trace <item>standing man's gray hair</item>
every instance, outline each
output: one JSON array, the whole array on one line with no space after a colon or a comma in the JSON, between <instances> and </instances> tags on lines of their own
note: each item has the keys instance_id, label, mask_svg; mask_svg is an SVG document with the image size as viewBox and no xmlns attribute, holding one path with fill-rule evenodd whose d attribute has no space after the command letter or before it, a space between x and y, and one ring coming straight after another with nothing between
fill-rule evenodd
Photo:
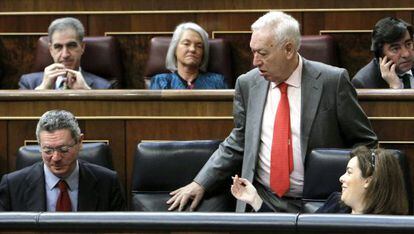
<instances>
[{"instance_id":1,"label":"standing man's gray hair","mask_svg":"<svg viewBox=\"0 0 414 234\"><path fill-rule=\"evenodd\" d=\"M57 130L68 129L71 133L71 135L77 144L79 141L81 136L81 132L77 121L74 115L68 111L62 110L50 110L43 114L40 118L37 125L36 130L36 135L39 145L40 143L40 134L42 131L53 132Z\"/></svg>"},{"instance_id":2,"label":"standing man's gray hair","mask_svg":"<svg viewBox=\"0 0 414 234\"><path fill-rule=\"evenodd\" d=\"M271 11L261 17L257 20L251 25L251 30L256 31L265 28L269 29L273 33L275 37L275 41L279 43L278 45L281 46L289 40L295 47L296 51L299 50L301 37L300 31L300 27L298 21L291 16L287 14L280 11Z\"/></svg>"},{"instance_id":3,"label":"standing man's gray hair","mask_svg":"<svg viewBox=\"0 0 414 234\"><path fill-rule=\"evenodd\" d=\"M50 25L48 29L49 42L51 42L52 36L55 31L63 31L69 29L73 29L76 33L78 42L82 42L85 34L84 26L82 24L78 19L71 17L66 17L64 18L59 18L53 21Z\"/></svg>"},{"instance_id":4,"label":"standing man's gray hair","mask_svg":"<svg viewBox=\"0 0 414 234\"><path fill-rule=\"evenodd\" d=\"M202 27L197 24L190 22L186 22L188 23L183 23L177 26L173 34L173 36L169 46L166 58L166 68L172 72L175 72L177 69L176 48L183 34L186 30L190 30L194 31L199 34L203 42L203 57L200 66L200 70L206 72L208 64L209 58L209 49L208 34Z\"/></svg>"}]
</instances>

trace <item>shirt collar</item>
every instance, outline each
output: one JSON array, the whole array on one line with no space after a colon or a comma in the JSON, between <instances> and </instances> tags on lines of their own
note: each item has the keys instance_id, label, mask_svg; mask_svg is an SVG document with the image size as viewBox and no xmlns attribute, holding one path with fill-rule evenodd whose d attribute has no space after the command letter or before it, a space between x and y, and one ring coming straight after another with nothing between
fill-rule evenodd
<instances>
[{"instance_id":1,"label":"shirt collar","mask_svg":"<svg viewBox=\"0 0 414 234\"><path fill-rule=\"evenodd\" d=\"M286 83L290 86L292 86L298 88L301 86L302 69L303 65L303 60L299 54L298 53L299 59L298 65L296 68L290 76L285 82ZM272 88L276 88L279 84L280 83L271 82Z\"/></svg>"},{"instance_id":2,"label":"shirt collar","mask_svg":"<svg viewBox=\"0 0 414 234\"><path fill-rule=\"evenodd\" d=\"M74 190L78 190L79 172L79 164L77 160L76 162L76 166L72 173L67 177L65 178L60 178L54 175L46 165L47 164L43 164L45 178L46 184L46 190L50 190L54 189L59 181L59 180L64 179L66 182L68 186L70 191Z\"/></svg>"},{"instance_id":3,"label":"shirt collar","mask_svg":"<svg viewBox=\"0 0 414 234\"><path fill-rule=\"evenodd\" d=\"M411 74L409 75L413 76L412 71L411 69L406 72L398 75L399 77L403 77L405 74Z\"/></svg>"}]
</instances>

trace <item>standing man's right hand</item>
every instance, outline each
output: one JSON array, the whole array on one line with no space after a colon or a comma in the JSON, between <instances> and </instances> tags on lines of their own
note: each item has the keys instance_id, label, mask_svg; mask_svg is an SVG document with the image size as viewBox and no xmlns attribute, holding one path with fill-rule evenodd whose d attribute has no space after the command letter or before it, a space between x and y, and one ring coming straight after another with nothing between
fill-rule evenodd
<instances>
[{"instance_id":1,"label":"standing man's right hand","mask_svg":"<svg viewBox=\"0 0 414 234\"><path fill-rule=\"evenodd\" d=\"M233 183L231 186L231 192L233 196L237 199L242 201L245 202L250 205L257 211L262 207L263 201L259 195L256 189L251 182L244 178L237 177L239 176L237 175L231 178L233 179Z\"/></svg>"},{"instance_id":2,"label":"standing man's right hand","mask_svg":"<svg viewBox=\"0 0 414 234\"><path fill-rule=\"evenodd\" d=\"M379 58L379 64L382 78L388 83L389 87L393 89L397 89L402 88L402 83L397 74L395 70L396 70L396 65L392 60L387 58L387 56L382 57L384 58Z\"/></svg>"},{"instance_id":3,"label":"standing man's right hand","mask_svg":"<svg viewBox=\"0 0 414 234\"><path fill-rule=\"evenodd\" d=\"M182 211L186 208L185 207L190 200L192 200L190 207L190 211L194 211L197 207L204 195L205 191L205 189L199 184L195 182L193 182L189 184L174 191L170 192L171 198L166 202L171 206L167 209L170 211L174 210L178 208L178 211Z\"/></svg>"},{"instance_id":4,"label":"standing man's right hand","mask_svg":"<svg viewBox=\"0 0 414 234\"><path fill-rule=\"evenodd\" d=\"M42 82L39 86L34 89L38 90L49 89L54 89L56 80L58 76L65 76L67 71L64 65L60 63L55 63L48 66L44 69L44 73Z\"/></svg>"}]
</instances>

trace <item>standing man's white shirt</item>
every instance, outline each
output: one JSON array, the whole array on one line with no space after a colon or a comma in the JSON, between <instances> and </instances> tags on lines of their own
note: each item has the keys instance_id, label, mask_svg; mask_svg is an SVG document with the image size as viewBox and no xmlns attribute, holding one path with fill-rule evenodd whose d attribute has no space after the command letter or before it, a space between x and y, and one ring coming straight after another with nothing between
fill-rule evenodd
<instances>
[{"instance_id":1,"label":"standing man's white shirt","mask_svg":"<svg viewBox=\"0 0 414 234\"><path fill-rule=\"evenodd\" d=\"M297 67L288 79L284 82L288 84L288 95L290 111L293 156L294 164L294 168L290 176L290 190L284 195L290 197L301 197L303 190L304 166L301 154L300 140L301 106L301 90L302 68L303 61L299 54L299 62ZM270 163L274 123L279 101L281 95L276 83L271 82L268 93L262 121L261 136L261 142L259 150L259 160L255 179L260 183L270 189Z\"/></svg>"}]
</instances>

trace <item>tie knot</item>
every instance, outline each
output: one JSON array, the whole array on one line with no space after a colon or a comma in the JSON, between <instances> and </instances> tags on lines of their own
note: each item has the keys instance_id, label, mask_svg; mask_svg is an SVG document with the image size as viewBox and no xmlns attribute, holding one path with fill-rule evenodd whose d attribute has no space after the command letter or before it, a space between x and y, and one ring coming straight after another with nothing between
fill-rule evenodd
<instances>
[{"instance_id":1,"label":"tie knot","mask_svg":"<svg viewBox=\"0 0 414 234\"><path fill-rule=\"evenodd\" d=\"M284 82L282 84L281 82L278 86L278 88L279 88L281 93L286 94L287 92L288 85Z\"/></svg>"},{"instance_id":2,"label":"tie knot","mask_svg":"<svg viewBox=\"0 0 414 234\"><path fill-rule=\"evenodd\" d=\"M68 187L67 183L63 180L60 180L58 183L58 188L59 188L61 192L66 191L67 191Z\"/></svg>"},{"instance_id":3,"label":"tie knot","mask_svg":"<svg viewBox=\"0 0 414 234\"><path fill-rule=\"evenodd\" d=\"M402 75L399 77L403 79L410 78L411 78L412 75L408 73L406 73Z\"/></svg>"}]
</instances>

